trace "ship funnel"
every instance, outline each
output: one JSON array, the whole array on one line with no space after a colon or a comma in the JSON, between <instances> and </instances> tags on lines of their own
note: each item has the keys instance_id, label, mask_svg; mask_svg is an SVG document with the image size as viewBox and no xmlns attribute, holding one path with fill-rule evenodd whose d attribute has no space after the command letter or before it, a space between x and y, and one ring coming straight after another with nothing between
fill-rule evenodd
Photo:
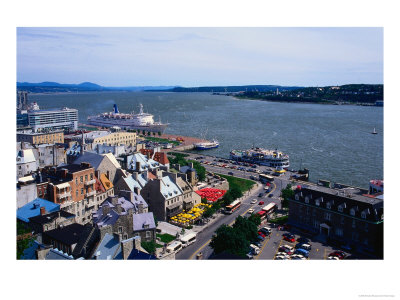
<instances>
[{"instance_id":1,"label":"ship funnel","mask_svg":"<svg viewBox=\"0 0 400 300\"><path fill-rule=\"evenodd\" d=\"M114 113L117 113L115 114L119 113L118 109L117 104L114 104Z\"/></svg>"}]
</instances>

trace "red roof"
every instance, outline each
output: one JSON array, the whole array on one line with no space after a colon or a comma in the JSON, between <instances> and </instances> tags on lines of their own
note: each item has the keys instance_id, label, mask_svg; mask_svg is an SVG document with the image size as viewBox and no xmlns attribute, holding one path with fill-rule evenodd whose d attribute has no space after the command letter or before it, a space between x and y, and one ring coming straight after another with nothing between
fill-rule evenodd
<instances>
[{"instance_id":1,"label":"red roof","mask_svg":"<svg viewBox=\"0 0 400 300\"><path fill-rule=\"evenodd\" d=\"M150 180L151 179L156 179L157 178L154 174L149 171L147 174L147 178Z\"/></svg>"},{"instance_id":2,"label":"red roof","mask_svg":"<svg viewBox=\"0 0 400 300\"><path fill-rule=\"evenodd\" d=\"M226 192L227 191L223 190L212 188L206 188L202 189L195 192L200 195L202 198L206 198L208 202L209 201L214 202L222 198Z\"/></svg>"},{"instance_id":3,"label":"red roof","mask_svg":"<svg viewBox=\"0 0 400 300\"><path fill-rule=\"evenodd\" d=\"M153 159L158 162L164 165L169 164L169 161L166 153L162 152L156 152Z\"/></svg>"}]
</instances>

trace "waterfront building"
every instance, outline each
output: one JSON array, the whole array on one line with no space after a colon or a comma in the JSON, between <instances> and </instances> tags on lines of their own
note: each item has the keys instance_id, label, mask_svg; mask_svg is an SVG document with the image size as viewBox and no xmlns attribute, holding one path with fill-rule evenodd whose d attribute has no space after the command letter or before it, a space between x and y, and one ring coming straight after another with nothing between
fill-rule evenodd
<instances>
[{"instance_id":1,"label":"waterfront building","mask_svg":"<svg viewBox=\"0 0 400 300\"><path fill-rule=\"evenodd\" d=\"M383 194L384 190L384 181L382 180L370 180L369 187L369 194Z\"/></svg>"},{"instance_id":2,"label":"waterfront building","mask_svg":"<svg viewBox=\"0 0 400 300\"><path fill-rule=\"evenodd\" d=\"M293 199L289 199L289 218L288 223L294 226L318 235L318 239L324 240L328 242L351 247L353 250L367 254L374 257L383 258L383 197L374 197L373 195L365 194L360 190L356 188L351 188L333 189L316 185L309 185L307 186L298 186Z\"/></svg>"},{"instance_id":3,"label":"waterfront building","mask_svg":"<svg viewBox=\"0 0 400 300\"><path fill-rule=\"evenodd\" d=\"M55 109L39 110L41 109L27 111L28 117L29 125L34 132L43 131L55 130L59 129L74 130L78 130L78 110L65 107L61 109Z\"/></svg>"},{"instance_id":4,"label":"waterfront building","mask_svg":"<svg viewBox=\"0 0 400 300\"><path fill-rule=\"evenodd\" d=\"M115 145L119 146L121 145L136 146L136 141L137 135L133 132L119 131L115 132L107 131L91 131L91 132L79 134L80 135L69 136L68 139L81 143L94 144L105 144L110 146Z\"/></svg>"},{"instance_id":5,"label":"waterfront building","mask_svg":"<svg viewBox=\"0 0 400 300\"><path fill-rule=\"evenodd\" d=\"M56 131L42 132L37 132L27 131L17 132L17 142L27 142L33 145L46 144L64 143L64 132L61 130L54 130Z\"/></svg>"}]
</instances>

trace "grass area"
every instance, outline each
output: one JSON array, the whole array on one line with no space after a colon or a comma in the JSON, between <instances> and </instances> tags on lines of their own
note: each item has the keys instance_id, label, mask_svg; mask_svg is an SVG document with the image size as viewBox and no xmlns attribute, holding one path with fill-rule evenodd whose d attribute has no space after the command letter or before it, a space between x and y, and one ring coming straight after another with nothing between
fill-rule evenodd
<instances>
[{"instance_id":1,"label":"grass area","mask_svg":"<svg viewBox=\"0 0 400 300\"><path fill-rule=\"evenodd\" d=\"M285 224L288 220L288 216L283 216L281 217L269 220L270 223L280 224L281 225Z\"/></svg>"},{"instance_id":2,"label":"grass area","mask_svg":"<svg viewBox=\"0 0 400 300\"><path fill-rule=\"evenodd\" d=\"M174 240L176 237L172 235L168 234L156 234L157 237L160 238L161 241L165 243L168 243Z\"/></svg>"},{"instance_id":3,"label":"grass area","mask_svg":"<svg viewBox=\"0 0 400 300\"><path fill-rule=\"evenodd\" d=\"M168 143L176 145L179 145L180 143L181 142L166 139L162 138L153 137L147 136L143 137L147 140L160 143Z\"/></svg>"},{"instance_id":4,"label":"grass area","mask_svg":"<svg viewBox=\"0 0 400 300\"><path fill-rule=\"evenodd\" d=\"M215 173L218 175L222 177L227 179L229 183L230 187L233 186L237 186L240 190L242 192L248 191L248 190L252 188L252 187L255 183L253 181L236 177L220 174Z\"/></svg>"}]
</instances>

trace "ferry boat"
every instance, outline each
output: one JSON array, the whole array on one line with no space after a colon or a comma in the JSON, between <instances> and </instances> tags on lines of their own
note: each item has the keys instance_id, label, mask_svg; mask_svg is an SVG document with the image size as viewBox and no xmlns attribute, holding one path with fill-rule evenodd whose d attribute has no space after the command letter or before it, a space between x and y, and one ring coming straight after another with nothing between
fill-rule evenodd
<instances>
[{"instance_id":1,"label":"ferry boat","mask_svg":"<svg viewBox=\"0 0 400 300\"><path fill-rule=\"evenodd\" d=\"M205 150L219 147L219 142L215 140L214 140L210 142L194 143L195 150Z\"/></svg>"},{"instance_id":2,"label":"ferry boat","mask_svg":"<svg viewBox=\"0 0 400 300\"><path fill-rule=\"evenodd\" d=\"M116 104L114 104L114 112L108 112L95 116L90 116L87 118L88 124L96 126L109 127L117 126L123 129L128 129L143 130L153 132L159 132L163 133L166 128L169 124L168 123L154 122L153 115L148 113L144 113L142 104L139 104L139 113L135 115L133 111L131 114L120 113Z\"/></svg>"},{"instance_id":3,"label":"ferry boat","mask_svg":"<svg viewBox=\"0 0 400 300\"><path fill-rule=\"evenodd\" d=\"M230 153L230 159L238 161L248 162L271 167L278 168L276 167L283 168L289 168L289 156L277 150L270 150L256 147L258 148L252 148L248 150L232 150Z\"/></svg>"}]
</instances>

